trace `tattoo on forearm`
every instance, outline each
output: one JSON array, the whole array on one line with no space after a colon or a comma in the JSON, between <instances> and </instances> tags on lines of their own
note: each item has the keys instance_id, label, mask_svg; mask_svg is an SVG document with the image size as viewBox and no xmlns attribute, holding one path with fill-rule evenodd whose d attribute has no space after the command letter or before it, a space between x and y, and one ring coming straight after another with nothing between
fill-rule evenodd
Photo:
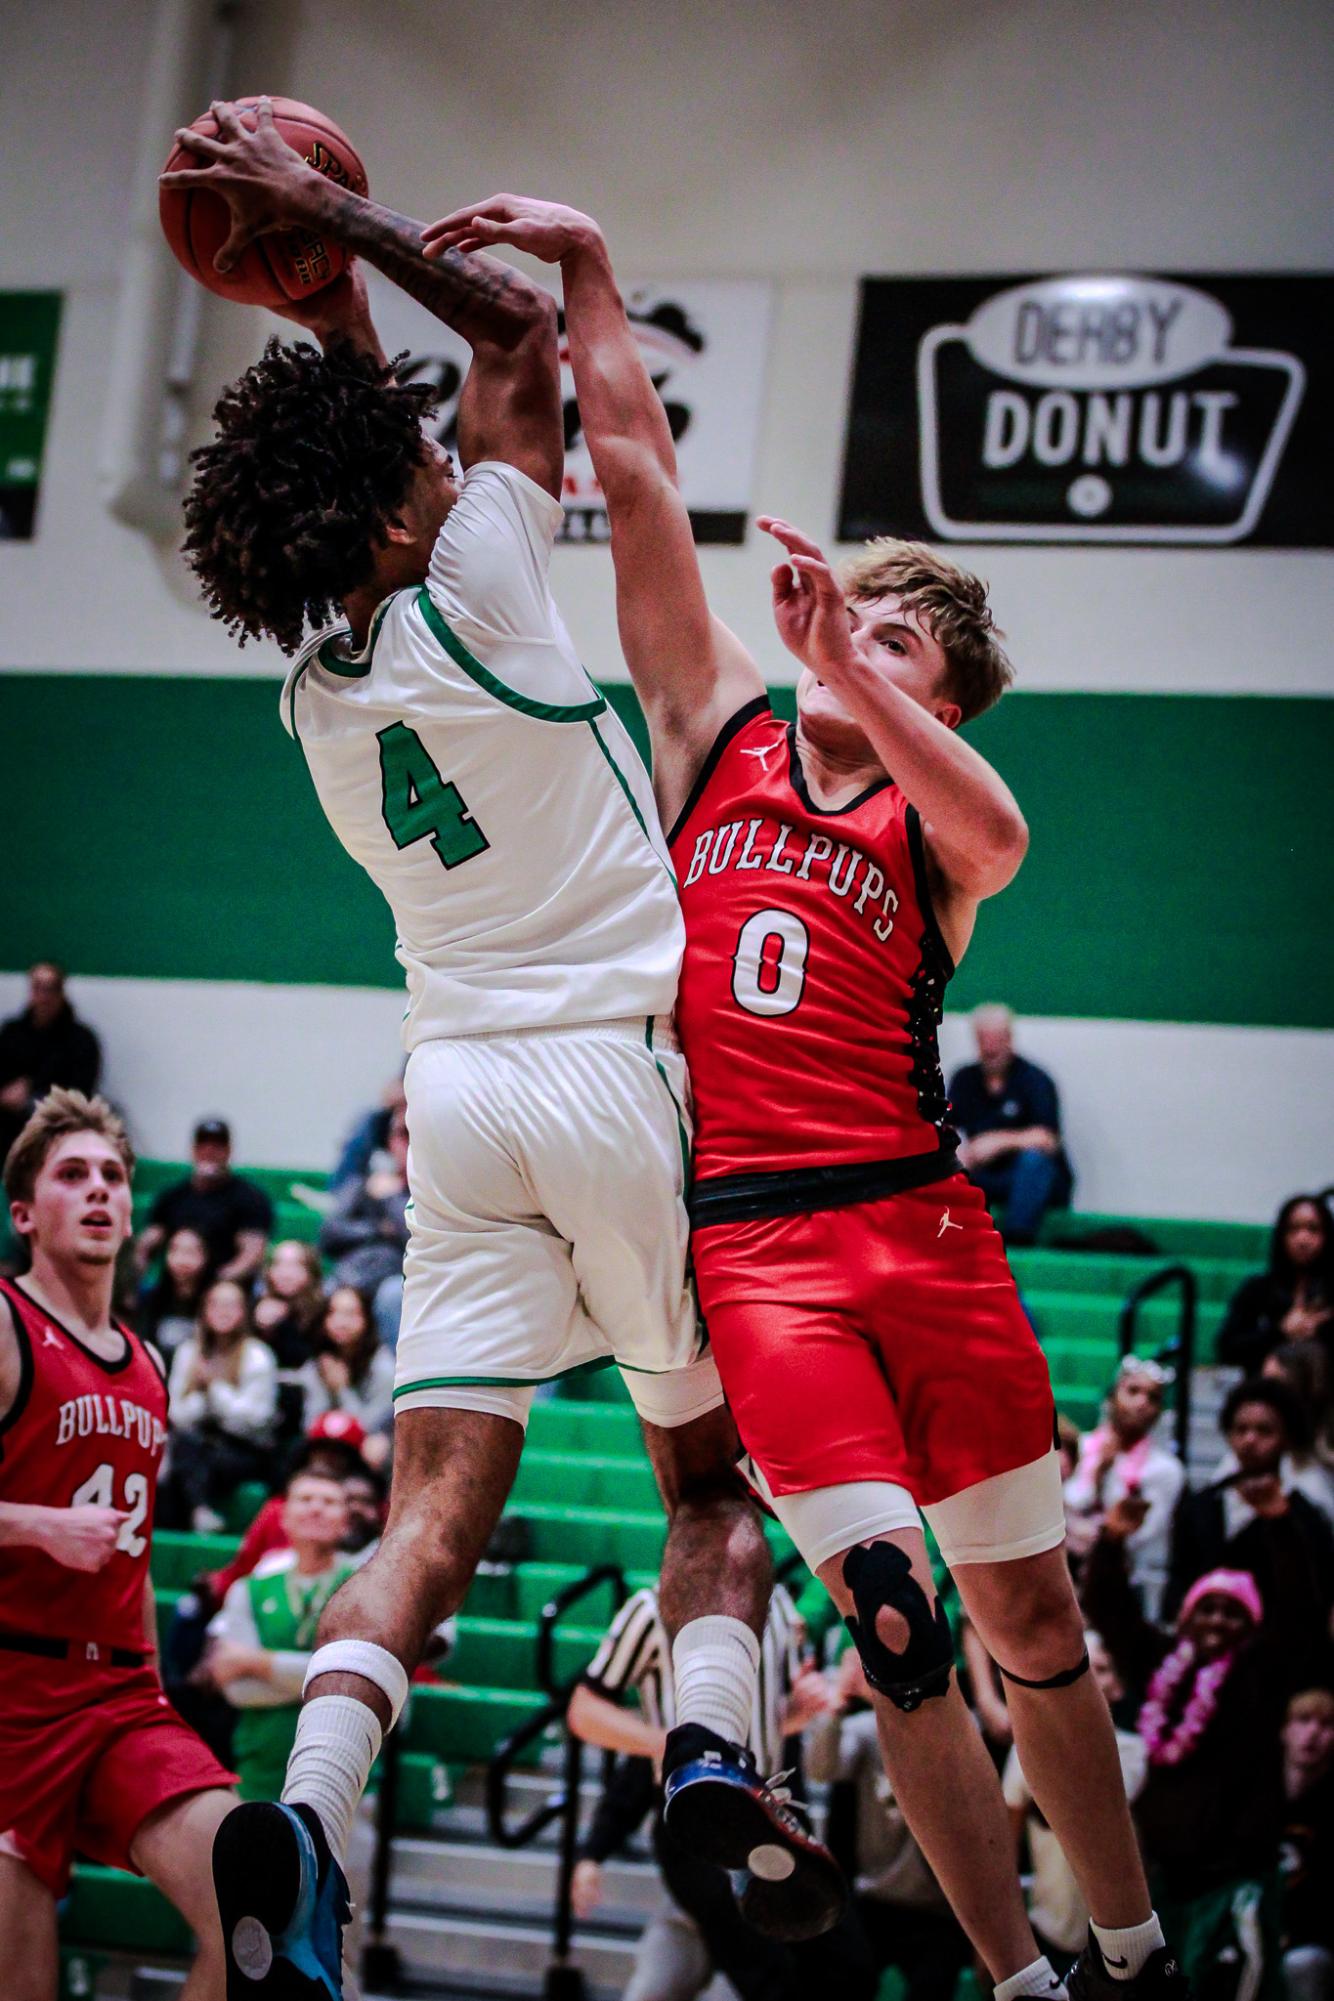
<instances>
[{"instance_id":1,"label":"tattoo on forearm","mask_svg":"<svg viewBox=\"0 0 1334 2001\"><path fill-rule=\"evenodd\" d=\"M425 307L472 342L481 338L505 347L513 346L530 330L536 313L545 309L545 294L522 274L486 256L464 256L451 249L438 258L426 258L420 244L422 225L325 180L317 192L318 222Z\"/></svg>"}]
</instances>

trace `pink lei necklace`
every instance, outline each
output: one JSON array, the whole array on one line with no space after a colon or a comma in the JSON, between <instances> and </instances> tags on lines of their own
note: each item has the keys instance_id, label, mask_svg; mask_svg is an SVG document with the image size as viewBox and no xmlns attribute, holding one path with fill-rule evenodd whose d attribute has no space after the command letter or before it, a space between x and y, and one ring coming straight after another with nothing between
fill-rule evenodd
<instances>
[{"instance_id":1,"label":"pink lei necklace","mask_svg":"<svg viewBox=\"0 0 1334 2001\"><path fill-rule=\"evenodd\" d=\"M1194 1750L1216 1712L1221 1690L1235 1659L1231 1652L1202 1667L1194 1675L1193 1686L1174 1725L1170 1721L1182 1684L1195 1668L1195 1648L1189 1640L1182 1640L1154 1674L1138 1720L1138 1731L1146 1744L1150 1764L1176 1766Z\"/></svg>"}]
</instances>

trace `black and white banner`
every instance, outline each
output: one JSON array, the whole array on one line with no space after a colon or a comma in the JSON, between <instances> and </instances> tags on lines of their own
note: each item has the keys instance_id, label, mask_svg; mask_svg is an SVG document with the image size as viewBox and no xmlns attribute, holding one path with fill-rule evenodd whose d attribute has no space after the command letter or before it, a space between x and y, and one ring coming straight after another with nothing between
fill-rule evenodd
<instances>
[{"instance_id":1,"label":"black and white banner","mask_svg":"<svg viewBox=\"0 0 1334 2001\"><path fill-rule=\"evenodd\" d=\"M627 309L647 365L664 404L676 444L680 482L698 542L739 544L744 538L750 504L763 395L773 290L767 281L694 279L640 283L625 289ZM434 432L452 450L455 444L458 400L469 358L466 344L380 275L368 272L372 309L387 352L408 351L405 377L432 380L440 395ZM564 542L600 542L609 539L606 514L581 431L562 320L561 352L566 441Z\"/></svg>"},{"instance_id":2,"label":"black and white banner","mask_svg":"<svg viewBox=\"0 0 1334 2001\"><path fill-rule=\"evenodd\" d=\"M839 525L840 540L856 541L882 533L983 542L1334 546L1334 510L1326 462L1334 408L1334 278L1323 276L1160 276L1096 273L1028 278L867 279L863 285Z\"/></svg>"}]
</instances>

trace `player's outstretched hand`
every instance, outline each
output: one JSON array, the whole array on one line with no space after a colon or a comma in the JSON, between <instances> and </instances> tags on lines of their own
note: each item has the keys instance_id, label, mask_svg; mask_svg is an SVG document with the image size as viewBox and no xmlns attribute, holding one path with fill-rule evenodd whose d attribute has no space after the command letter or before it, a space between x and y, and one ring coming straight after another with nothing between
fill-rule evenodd
<instances>
[{"instance_id":1,"label":"player's outstretched hand","mask_svg":"<svg viewBox=\"0 0 1334 2001\"><path fill-rule=\"evenodd\" d=\"M461 207L426 227L421 236L425 255L436 258L451 249L465 253L504 244L523 250L543 261L554 263L601 237L597 225L590 217L566 206L538 199L501 193L470 206Z\"/></svg>"},{"instance_id":2,"label":"player's outstretched hand","mask_svg":"<svg viewBox=\"0 0 1334 2001\"><path fill-rule=\"evenodd\" d=\"M231 232L213 259L220 274L230 270L245 248L260 235L291 222L293 192L305 186L312 175L321 178L284 140L275 125L271 100L266 95L258 99L253 129L247 126L231 102L215 101L210 108L218 129L216 138L184 126L175 133L176 142L197 158L199 165L161 174L158 185L167 188L207 188L225 197L232 216Z\"/></svg>"},{"instance_id":3,"label":"player's outstretched hand","mask_svg":"<svg viewBox=\"0 0 1334 2001\"><path fill-rule=\"evenodd\" d=\"M122 1526L129 1518L125 1511L94 1505L77 1505L67 1509L49 1509L50 1521L44 1525L42 1546L53 1559L64 1566L78 1571L92 1573L100 1571L114 1554Z\"/></svg>"},{"instance_id":4,"label":"player's outstretched hand","mask_svg":"<svg viewBox=\"0 0 1334 2001\"><path fill-rule=\"evenodd\" d=\"M774 617L782 642L803 664L822 679L854 664L856 654L843 593L828 561L813 540L787 522L774 517L759 516L756 525L779 541L787 555L771 572Z\"/></svg>"}]
</instances>

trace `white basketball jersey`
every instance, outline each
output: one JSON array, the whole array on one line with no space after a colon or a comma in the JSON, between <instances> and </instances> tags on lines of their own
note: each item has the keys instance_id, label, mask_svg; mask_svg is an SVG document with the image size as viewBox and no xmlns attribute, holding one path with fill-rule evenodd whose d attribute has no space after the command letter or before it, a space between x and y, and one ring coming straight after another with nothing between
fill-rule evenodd
<instances>
[{"instance_id":1,"label":"white basketball jersey","mask_svg":"<svg viewBox=\"0 0 1334 2001\"><path fill-rule=\"evenodd\" d=\"M685 938L675 882L646 771L625 729L582 668L548 590L548 566L561 505L513 466L486 461L470 468L439 536L425 586L396 593L378 608L365 649L353 654L345 624L316 636L297 659L283 690L283 722L300 743L325 813L346 850L366 869L391 906L410 996L403 1037L409 1049L431 1038L671 1013Z\"/></svg>"}]
</instances>

